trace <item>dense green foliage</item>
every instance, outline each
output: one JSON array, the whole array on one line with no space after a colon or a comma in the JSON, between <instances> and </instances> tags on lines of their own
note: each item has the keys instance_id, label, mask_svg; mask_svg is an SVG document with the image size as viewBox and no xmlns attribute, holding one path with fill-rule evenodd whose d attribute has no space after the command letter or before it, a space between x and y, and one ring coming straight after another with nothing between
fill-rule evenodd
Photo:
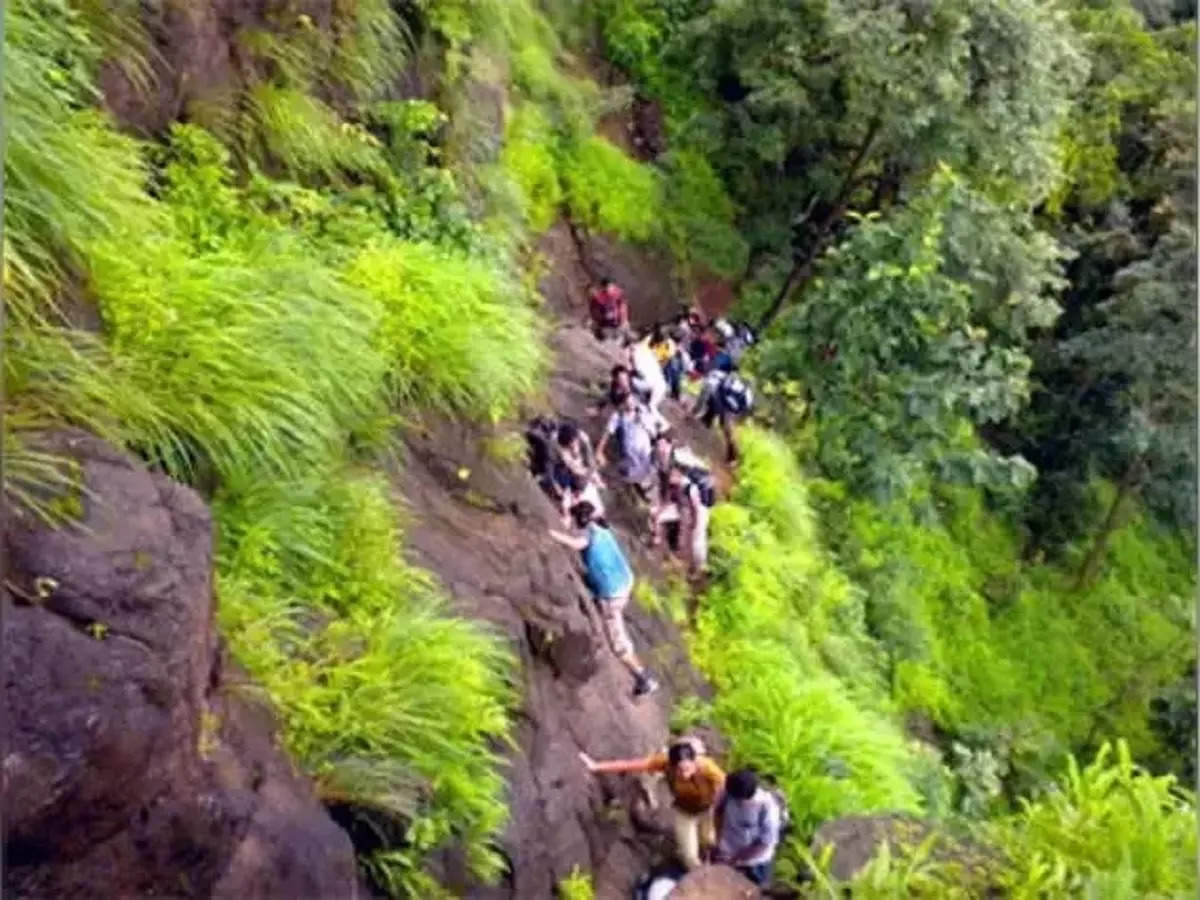
<instances>
[{"instance_id":1,"label":"dense green foliage","mask_svg":"<svg viewBox=\"0 0 1200 900\"><path fill-rule=\"evenodd\" d=\"M217 519L220 620L235 653L280 713L285 741L333 805L350 808L386 837L362 865L375 886L395 896L437 896L424 859L456 841L479 877L499 872L491 841L506 817L495 749L507 737L512 659L492 634L452 617L433 580L405 560L397 501L379 472L394 428L427 410L497 422L513 412L544 376L533 240L557 220L672 252L682 285L714 273L738 285L740 311L769 325L748 363L760 383L765 428L747 429L734 495L713 514L714 573L688 644L716 694L675 709L675 724L712 721L731 739L731 764L750 763L780 779L799 827L780 872L797 875L811 831L845 813L913 812L945 828L931 843L886 851L849 886L853 896L976 896L984 880L1013 896L1188 896L1195 888L1195 799L1171 779L1195 775L1195 399L1194 10L1118 0L959 0L927 5L795 0L426 0L337 3L328 29L284 6L236 33L243 79L149 142L127 137L98 110L95 68L106 57L148 91L147 43L131 3L18 0L6 19L6 490L21 510L50 516L35 489L73 479L70 466L23 448L23 434L64 423L92 429L209 496ZM667 152L640 164L596 130L601 118L626 111L634 89L665 109ZM391 100L396 75L414 57L432 81L428 100ZM631 87L601 87L587 76L600 53L630 76ZM646 603L682 621L682 598L644 586ZM821 861L811 860L814 896L839 896ZM590 896L590 878L578 871L561 882L563 896ZM997 850L963 865L966 839Z\"/></svg>"},{"instance_id":2,"label":"dense green foliage","mask_svg":"<svg viewBox=\"0 0 1200 900\"><path fill-rule=\"evenodd\" d=\"M64 422L92 428L211 496L218 528L220 619L234 652L279 711L287 745L320 783L325 801L353 809L390 837L363 865L376 884L396 895L430 896L436 888L421 869L426 853L460 842L476 875L491 877L499 864L488 843L506 819L495 747L508 734L510 656L497 640L474 625L451 618L432 580L404 561L393 496L370 468L394 421L427 408L496 420L539 382L544 356L534 304L513 241L473 222L456 179L439 165L435 137L444 118L430 102L368 103L401 62L403 24L386 4L356 3L333 38L302 20L280 19L240 35L241 45L264 63L262 80L245 83L226 110L196 110L212 129L178 124L153 145L132 141L95 111L91 78L102 36L66 4L30 1L9 9L6 138L7 328L5 361L10 497L31 498L37 485L71 478L70 468L20 448L24 432ZM335 109L316 90L342 88L362 103ZM100 314L99 332L75 326L89 308Z\"/></svg>"}]
</instances>

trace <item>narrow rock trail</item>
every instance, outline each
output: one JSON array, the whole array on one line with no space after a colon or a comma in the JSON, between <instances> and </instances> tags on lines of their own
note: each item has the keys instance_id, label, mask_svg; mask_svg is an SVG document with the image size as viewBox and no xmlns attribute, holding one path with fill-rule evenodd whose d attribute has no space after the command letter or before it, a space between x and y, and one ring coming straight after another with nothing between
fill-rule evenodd
<instances>
[{"instance_id":1,"label":"narrow rock trail","mask_svg":"<svg viewBox=\"0 0 1200 900\"><path fill-rule=\"evenodd\" d=\"M599 758L643 754L662 748L668 736L670 712L678 696L709 691L686 657L683 635L674 624L631 603L628 620L635 647L663 683L656 695L634 702L631 678L609 651L592 602L578 575L576 555L548 539L547 528L558 525L556 512L526 472L522 459L515 460L487 450L487 438L477 427L441 419L427 422L407 444L407 458L396 474L397 492L412 515L407 538L415 560L439 576L459 614L488 622L510 641L519 656L522 705L515 723L516 749L508 754L510 823L500 845L510 864L506 880L498 887L481 887L462 881L460 861L445 858L443 875L449 888L472 898L549 898L556 883L576 866L592 872L598 900L628 898L633 881L655 861L670 852L663 802L655 816L632 814L639 781L631 778L592 778L577 759L581 749ZM551 371L542 408L527 410L575 418L595 437L603 422L586 414L619 354L616 345L600 345L583 326L584 294L588 281L569 231L561 224L545 237L541 249L552 264L541 285L550 322ZM626 249L592 245L591 250L628 290L635 322L660 317L673 309L658 260ZM611 517L639 577L663 584L663 571L646 546L644 521L609 492ZM720 440L684 417L681 407L667 400L663 410L694 449L713 459L719 458Z\"/></svg>"}]
</instances>

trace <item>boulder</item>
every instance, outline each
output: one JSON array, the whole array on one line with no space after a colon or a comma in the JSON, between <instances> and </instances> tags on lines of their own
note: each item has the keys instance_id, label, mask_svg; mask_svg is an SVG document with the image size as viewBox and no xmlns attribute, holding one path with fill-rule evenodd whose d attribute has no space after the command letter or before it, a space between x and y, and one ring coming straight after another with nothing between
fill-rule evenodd
<instances>
[{"instance_id":1,"label":"boulder","mask_svg":"<svg viewBox=\"0 0 1200 900\"><path fill-rule=\"evenodd\" d=\"M726 866L715 865L702 867L688 873L675 887L668 896L669 900L751 900L760 896L760 891L755 885L733 869Z\"/></svg>"},{"instance_id":2,"label":"boulder","mask_svg":"<svg viewBox=\"0 0 1200 900\"><path fill-rule=\"evenodd\" d=\"M192 491L147 470L133 458L82 432L64 431L43 436L38 449L77 461L81 488L69 504L80 513L76 520L56 528L28 515L12 517L5 539L8 561L3 624L7 746L3 769L4 888L15 896L63 898L105 896L272 898L282 896L356 897L359 889L351 844L277 748L271 716L250 706L226 685L227 665L216 640L211 565L211 521L205 505Z\"/></svg>"}]
</instances>

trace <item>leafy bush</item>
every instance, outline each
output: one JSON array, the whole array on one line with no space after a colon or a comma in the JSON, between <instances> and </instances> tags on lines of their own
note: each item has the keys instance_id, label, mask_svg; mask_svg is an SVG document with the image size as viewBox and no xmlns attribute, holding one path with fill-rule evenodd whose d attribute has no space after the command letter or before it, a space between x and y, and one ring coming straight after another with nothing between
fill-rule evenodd
<instances>
[{"instance_id":1,"label":"leafy bush","mask_svg":"<svg viewBox=\"0 0 1200 900\"><path fill-rule=\"evenodd\" d=\"M549 121L539 107L533 104L524 104L516 110L508 126L506 144L501 157L501 166L518 186L522 196L522 211L525 222L531 231L537 233L546 230L558 216L563 194L555 151L555 137L551 130Z\"/></svg>"},{"instance_id":2,"label":"leafy bush","mask_svg":"<svg viewBox=\"0 0 1200 900\"><path fill-rule=\"evenodd\" d=\"M375 862L395 872L416 867L425 854L452 839L465 842L473 871L483 878L495 874L499 862L485 844L507 818L498 759L488 746L509 733L506 708L513 697L507 679L513 661L498 641L474 625L444 616L444 602L427 575L401 561L392 501L381 478L330 469L293 482L230 481L215 506L219 522L220 623L235 653L280 710L287 747L317 776L325 800L350 803L406 824L406 845Z\"/></svg>"},{"instance_id":3,"label":"leafy bush","mask_svg":"<svg viewBox=\"0 0 1200 900\"><path fill-rule=\"evenodd\" d=\"M560 900L594 900L595 894L590 874L586 873L575 867L569 875L557 884L557 895Z\"/></svg>"},{"instance_id":4,"label":"leafy bush","mask_svg":"<svg viewBox=\"0 0 1200 900\"><path fill-rule=\"evenodd\" d=\"M663 206L667 236L675 256L682 264L700 264L725 277L739 277L747 266L748 250L747 243L734 226L736 210L720 179L703 155L693 150L682 149L670 151L663 160Z\"/></svg>"},{"instance_id":5,"label":"leafy bush","mask_svg":"<svg viewBox=\"0 0 1200 900\"><path fill-rule=\"evenodd\" d=\"M788 796L796 822L805 834L825 819L856 812L919 810L923 802L912 781L921 764L888 714L886 699L855 591L822 552L803 481L786 448L763 432L747 428L741 437L743 457L739 480L730 502L717 508L713 516L714 581L704 601L693 640L694 657L717 689L712 711L715 723L731 738L733 762L750 764L777 777Z\"/></svg>"},{"instance_id":6,"label":"leafy bush","mask_svg":"<svg viewBox=\"0 0 1200 900\"><path fill-rule=\"evenodd\" d=\"M997 827L994 834L1014 863L1004 885L1013 897L1033 897L1067 893L1086 896L1188 897L1197 891L1195 795L1179 787L1172 776L1153 777L1133 764L1127 745L1119 741L1115 748L1105 743L1090 764L1081 770L1073 757L1068 760L1067 772L1046 795L1023 803L1021 813Z\"/></svg>"},{"instance_id":7,"label":"leafy bush","mask_svg":"<svg viewBox=\"0 0 1200 900\"><path fill-rule=\"evenodd\" d=\"M584 226L609 232L623 239L634 241L648 241L660 235L661 225L661 183L656 171L637 163L608 141L599 137L591 137L571 148L563 164L562 172L567 202L575 220Z\"/></svg>"}]
</instances>

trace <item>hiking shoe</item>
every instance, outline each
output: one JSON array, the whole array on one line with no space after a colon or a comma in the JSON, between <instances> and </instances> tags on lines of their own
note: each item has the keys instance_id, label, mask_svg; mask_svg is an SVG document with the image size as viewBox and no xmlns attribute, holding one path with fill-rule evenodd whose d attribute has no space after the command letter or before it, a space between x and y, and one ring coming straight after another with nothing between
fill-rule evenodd
<instances>
[{"instance_id":1,"label":"hiking shoe","mask_svg":"<svg viewBox=\"0 0 1200 900\"><path fill-rule=\"evenodd\" d=\"M643 672L635 677L635 683L632 695L636 698L646 696L657 690L659 686L658 682L647 672Z\"/></svg>"}]
</instances>

